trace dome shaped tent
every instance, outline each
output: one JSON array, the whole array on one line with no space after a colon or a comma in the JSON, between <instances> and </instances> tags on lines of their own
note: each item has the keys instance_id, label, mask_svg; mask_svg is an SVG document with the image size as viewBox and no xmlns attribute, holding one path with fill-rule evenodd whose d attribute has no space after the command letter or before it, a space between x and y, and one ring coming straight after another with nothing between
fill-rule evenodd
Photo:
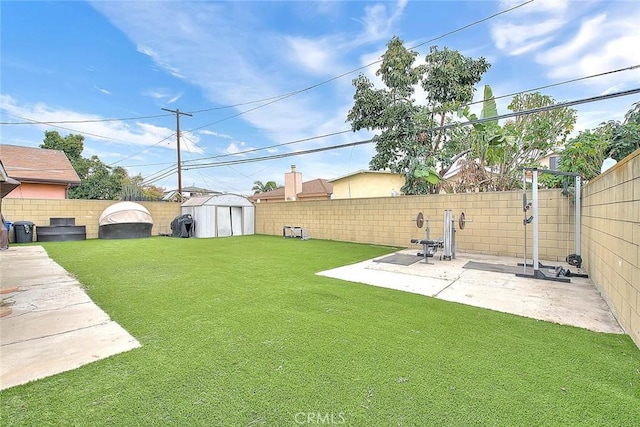
<instances>
[{"instance_id":1,"label":"dome shaped tent","mask_svg":"<svg viewBox=\"0 0 640 427\"><path fill-rule=\"evenodd\" d=\"M150 213L145 207L137 203L126 201L113 204L105 209L99 217L99 238L104 239L116 239L137 238L150 237L153 225L153 221Z\"/></svg>"}]
</instances>

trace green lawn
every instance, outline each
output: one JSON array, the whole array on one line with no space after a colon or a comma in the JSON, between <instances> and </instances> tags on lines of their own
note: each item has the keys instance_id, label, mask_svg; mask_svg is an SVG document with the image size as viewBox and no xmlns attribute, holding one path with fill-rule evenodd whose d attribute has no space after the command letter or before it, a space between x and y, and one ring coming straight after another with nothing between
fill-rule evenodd
<instances>
[{"instance_id":1,"label":"green lawn","mask_svg":"<svg viewBox=\"0 0 640 427\"><path fill-rule=\"evenodd\" d=\"M422 296L316 276L316 272L392 252L391 248L318 240L305 241L268 236L245 236L214 239L178 239L163 237L133 240L93 240L42 244L51 256L84 284L91 298L142 343L142 347L68 372L1 392L1 426L88 425L120 426L155 425L277 426L318 425L380 426L470 425L535 426L597 425L630 426L640 421L640 351L627 336L598 333L442 301Z\"/></svg>"}]
</instances>

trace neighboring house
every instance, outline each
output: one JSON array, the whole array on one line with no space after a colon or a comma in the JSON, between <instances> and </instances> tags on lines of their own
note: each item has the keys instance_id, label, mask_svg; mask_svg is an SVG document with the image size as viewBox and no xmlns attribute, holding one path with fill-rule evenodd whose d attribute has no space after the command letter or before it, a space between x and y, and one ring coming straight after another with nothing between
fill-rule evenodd
<instances>
[{"instance_id":1,"label":"neighboring house","mask_svg":"<svg viewBox=\"0 0 640 427\"><path fill-rule=\"evenodd\" d=\"M193 186L190 186L182 188L182 198L186 200L193 197L202 197L218 195L223 194L222 192L215 191L197 187ZM165 201L178 201L178 190L173 190L171 191L165 192L165 195L162 200Z\"/></svg>"},{"instance_id":2,"label":"neighboring house","mask_svg":"<svg viewBox=\"0 0 640 427\"><path fill-rule=\"evenodd\" d=\"M321 200L326 200L330 199L333 191L333 187L332 183L324 179L316 179L305 182L302 181L302 174L296 171L295 165L291 165L291 172L285 173L285 186L267 192L255 194L248 198L255 203L292 201Z\"/></svg>"},{"instance_id":3,"label":"neighboring house","mask_svg":"<svg viewBox=\"0 0 640 427\"><path fill-rule=\"evenodd\" d=\"M81 181L66 155L64 151L11 145L0 145L0 158L9 177L20 182L19 186L5 197L8 198L60 199L68 199L68 188L79 185Z\"/></svg>"},{"instance_id":4,"label":"neighboring house","mask_svg":"<svg viewBox=\"0 0 640 427\"><path fill-rule=\"evenodd\" d=\"M541 168L546 169L555 170L559 170L560 153L558 152L552 152L552 153L540 159L539 162L541 166Z\"/></svg>"},{"instance_id":5,"label":"neighboring house","mask_svg":"<svg viewBox=\"0 0 640 427\"><path fill-rule=\"evenodd\" d=\"M400 189L405 185L405 176L401 174L384 171L360 170L350 174L329 181L333 184L333 199L350 199L355 198L386 197L400 195Z\"/></svg>"}]
</instances>

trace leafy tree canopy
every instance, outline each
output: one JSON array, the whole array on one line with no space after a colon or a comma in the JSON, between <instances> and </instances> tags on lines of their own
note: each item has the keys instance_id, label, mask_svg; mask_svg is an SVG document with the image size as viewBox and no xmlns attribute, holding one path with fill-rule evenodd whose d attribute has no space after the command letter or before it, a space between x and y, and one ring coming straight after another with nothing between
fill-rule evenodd
<instances>
[{"instance_id":1,"label":"leafy tree canopy","mask_svg":"<svg viewBox=\"0 0 640 427\"><path fill-rule=\"evenodd\" d=\"M60 136L57 131L45 131L45 138L39 148L59 150L64 151L72 165L73 163L82 159L81 154L83 150L84 136L80 134L70 134L64 137Z\"/></svg>"},{"instance_id":2,"label":"leafy tree canopy","mask_svg":"<svg viewBox=\"0 0 640 427\"><path fill-rule=\"evenodd\" d=\"M84 146L84 136L79 134L70 134L63 137L56 131L45 131L45 138L40 148L60 150L65 152L81 181L80 185L69 190L69 197L73 199L89 199L112 200L121 199L136 193L142 194L142 198L159 200L162 196L158 197L158 191L161 195L164 191L156 187L142 185L142 176L129 178L127 171L121 167L111 167L105 164L95 155L88 159L81 156ZM123 190L124 186L128 186L124 194ZM139 187L136 189L131 187Z\"/></svg>"},{"instance_id":3,"label":"leafy tree canopy","mask_svg":"<svg viewBox=\"0 0 640 427\"><path fill-rule=\"evenodd\" d=\"M144 200L153 201L160 201L164 196L164 189L153 185L145 184L142 175L139 174L134 176L127 176L123 178L121 192L119 197L121 200L134 201L140 201Z\"/></svg>"},{"instance_id":4,"label":"leafy tree canopy","mask_svg":"<svg viewBox=\"0 0 640 427\"><path fill-rule=\"evenodd\" d=\"M583 179L587 180L599 175L604 159L608 156L620 161L640 147L640 102L635 102L625 116L624 122L611 120L600 124L596 129L582 131L575 137L568 141L560 157L560 169L564 171L580 173Z\"/></svg>"},{"instance_id":5,"label":"leafy tree canopy","mask_svg":"<svg viewBox=\"0 0 640 427\"><path fill-rule=\"evenodd\" d=\"M266 183L262 183L262 181L256 180L258 181L254 181L254 187L253 185L252 189L254 192L254 194L264 193L275 189L279 187L278 186L275 181L267 181Z\"/></svg>"},{"instance_id":6,"label":"leafy tree canopy","mask_svg":"<svg viewBox=\"0 0 640 427\"><path fill-rule=\"evenodd\" d=\"M447 116L457 110L460 105L472 100L474 88L490 65L482 57L477 60L465 57L458 52L445 49L441 51L434 45L425 59L425 64L414 65L418 52L407 49L397 36L389 41L377 74L385 86L379 90L363 73L352 81L355 88L353 107L346 116L354 131L366 129L377 132L373 139L376 145L376 153L369 164L372 170L386 170L405 174L406 182L402 189L405 194L423 194L434 190L444 171L435 168L449 167L442 157L445 147L454 140L455 132L441 129L436 132L429 130L437 127L437 118L441 125L450 120ZM426 99L420 105L414 98L415 90L420 83L426 94Z\"/></svg>"}]
</instances>

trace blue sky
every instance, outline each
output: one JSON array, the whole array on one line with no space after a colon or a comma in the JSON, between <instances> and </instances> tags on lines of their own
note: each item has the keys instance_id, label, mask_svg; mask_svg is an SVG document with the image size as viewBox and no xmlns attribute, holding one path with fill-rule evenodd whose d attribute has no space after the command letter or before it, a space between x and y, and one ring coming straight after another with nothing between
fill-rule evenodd
<instances>
[{"instance_id":1,"label":"blue sky","mask_svg":"<svg viewBox=\"0 0 640 427\"><path fill-rule=\"evenodd\" d=\"M250 195L254 180L284 182L284 175L294 163L305 180L320 178L331 179L367 168L375 148L370 144L273 160L189 169L199 159L212 163L289 153L367 139L371 134L350 132L277 147L272 146L351 129L345 118L353 102L352 80L359 73L333 78L378 60L390 38L397 34L409 48L527 1L395 1L244 1L226 2L192 1L108 1L86 2L5 1L0 4L1 34L0 103L1 143L36 147L43 142L44 130L85 134L84 158L96 154L104 163L126 167L130 174L151 178L168 175L154 183L169 190L177 188L175 118L161 108L194 113L181 118L182 185ZM497 96L640 64L640 5L639 1L535 0L515 10L417 48L421 62L432 44L457 50L470 57L485 57L492 65L477 88L489 83ZM542 90L559 101L568 101L640 87L640 68ZM620 119L639 97L629 96L579 106L576 130L591 128L606 120ZM316 87L278 101L249 102L268 99L311 87ZM378 84L376 64L360 70ZM499 113L506 113L510 97L498 101ZM31 121L76 123L37 124ZM129 120L103 121L115 118L133 118Z\"/></svg>"}]
</instances>

